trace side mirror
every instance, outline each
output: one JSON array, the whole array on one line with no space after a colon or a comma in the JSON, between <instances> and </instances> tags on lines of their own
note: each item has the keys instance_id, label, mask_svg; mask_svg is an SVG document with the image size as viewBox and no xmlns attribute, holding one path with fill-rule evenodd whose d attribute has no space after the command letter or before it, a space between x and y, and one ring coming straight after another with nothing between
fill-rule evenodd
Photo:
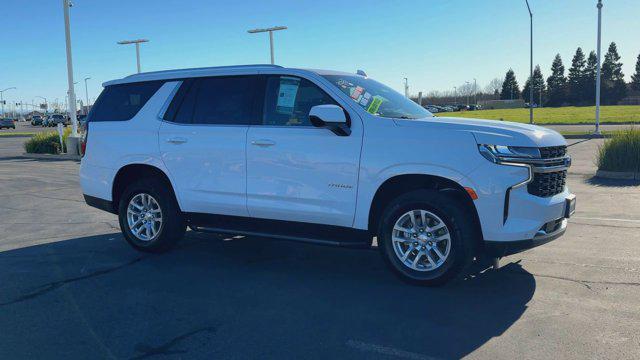
<instances>
[{"instance_id":1,"label":"side mirror","mask_svg":"<svg viewBox=\"0 0 640 360\"><path fill-rule=\"evenodd\" d=\"M327 129L339 136L348 136L352 133L349 127L346 113L340 106L328 104L329 105L318 105L314 106L310 109L309 116L310 121L313 126Z\"/></svg>"}]
</instances>

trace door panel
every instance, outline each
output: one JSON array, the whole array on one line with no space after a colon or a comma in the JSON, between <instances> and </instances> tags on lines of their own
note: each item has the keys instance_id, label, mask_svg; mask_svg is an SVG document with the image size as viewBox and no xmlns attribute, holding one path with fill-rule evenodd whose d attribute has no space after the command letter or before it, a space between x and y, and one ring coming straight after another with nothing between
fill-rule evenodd
<instances>
[{"instance_id":1,"label":"door panel","mask_svg":"<svg viewBox=\"0 0 640 360\"><path fill-rule=\"evenodd\" d=\"M164 116L166 121L162 123L159 133L159 145L162 158L174 181L181 200L182 211L241 216L248 216L246 204L246 138L249 124L256 123L256 103L260 90L256 76L222 76L186 80L177 93Z\"/></svg>"},{"instance_id":2,"label":"door panel","mask_svg":"<svg viewBox=\"0 0 640 360\"><path fill-rule=\"evenodd\" d=\"M239 126L185 125L162 122L159 133L159 145L162 158L175 183L176 189L183 203L183 211L242 216L248 216L246 205L246 176L245 145L248 126Z\"/></svg>"},{"instance_id":3,"label":"door panel","mask_svg":"<svg viewBox=\"0 0 640 360\"><path fill-rule=\"evenodd\" d=\"M352 226L355 208L359 161L362 138L362 124L356 114L351 114L351 136L338 136L328 130L309 126L308 111L312 106L327 103L336 103L323 90L306 80L295 82L291 77L275 76L268 79L263 116L264 125L250 126L247 137L247 206L251 217L306 222L342 226Z\"/></svg>"}]
</instances>

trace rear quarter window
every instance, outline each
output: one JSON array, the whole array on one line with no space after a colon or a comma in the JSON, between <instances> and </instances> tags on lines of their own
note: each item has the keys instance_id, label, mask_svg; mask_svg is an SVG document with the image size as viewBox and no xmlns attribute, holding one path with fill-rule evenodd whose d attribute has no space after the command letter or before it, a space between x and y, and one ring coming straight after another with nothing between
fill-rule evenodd
<instances>
[{"instance_id":1,"label":"rear quarter window","mask_svg":"<svg viewBox=\"0 0 640 360\"><path fill-rule=\"evenodd\" d=\"M129 120L135 116L139 111L164 83L164 81L154 81L150 82L146 82L112 85L105 87L96 102L92 108L88 117L88 121L92 122L107 121L124 121Z\"/></svg>"}]
</instances>

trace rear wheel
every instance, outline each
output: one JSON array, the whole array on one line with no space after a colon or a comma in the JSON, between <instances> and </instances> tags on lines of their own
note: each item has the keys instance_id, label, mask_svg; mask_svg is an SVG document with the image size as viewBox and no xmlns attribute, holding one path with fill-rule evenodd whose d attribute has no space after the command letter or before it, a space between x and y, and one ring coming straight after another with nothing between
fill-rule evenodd
<instances>
[{"instance_id":1,"label":"rear wheel","mask_svg":"<svg viewBox=\"0 0 640 360\"><path fill-rule=\"evenodd\" d=\"M441 285L455 277L471 262L473 254L473 241L478 234L471 217L465 205L454 197L434 190L418 190L401 195L390 203L386 208L379 223L378 237L379 247L385 261L403 280L429 286Z\"/></svg>"},{"instance_id":2,"label":"rear wheel","mask_svg":"<svg viewBox=\"0 0 640 360\"><path fill-rule=\"evenodd\" d=\"M127 186L120 198L118 215L121 230L128 243L138 250L148 252L163 252L174 246L184 235L186 228L184 219L173 194L166 184L153 178L145 178L134 182Z\"/></svg>"}]
</instances>

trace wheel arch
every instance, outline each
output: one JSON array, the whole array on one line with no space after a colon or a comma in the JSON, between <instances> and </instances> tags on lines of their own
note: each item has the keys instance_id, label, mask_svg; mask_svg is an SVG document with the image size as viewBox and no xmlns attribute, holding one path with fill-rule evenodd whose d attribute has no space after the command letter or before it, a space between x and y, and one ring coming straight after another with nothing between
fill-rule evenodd
<instances>
[{"instance_id":1,"label":"wheel arch","mask_svg":"<svg viewBox=\"0 0 640 360\"><path fill-rule=\"evenodd\" d=\"M379 220L386 205L399 195L412 191L422 189L431 189L448 193L463 204L472 217L474 225L479 234L477 247L482 246L482 230L477 210L472 198L462 185L455 181L444 177L432 175L420 174L403 174L391 177L383 182L376 191L371 203L368 220L368 228L371 233L375 234L379 224Z\"/></svg>"},{"instance_id":2,"label":"wheel arch","mask_svg":"<svg viewBox=\"0 0 640 360\"><path fill-rule=\"evenodd\" d=\"M147 164L134 163L126 165L119 169L114 178L112 186L112 205L116 214L118 207L120 197L128 185L134 181L142 178L149 177L157 179L165 183L167 187L174 197L177 198L171 182L167 174L159 168L155 166Z\"/></svg>"}]
</instances>

